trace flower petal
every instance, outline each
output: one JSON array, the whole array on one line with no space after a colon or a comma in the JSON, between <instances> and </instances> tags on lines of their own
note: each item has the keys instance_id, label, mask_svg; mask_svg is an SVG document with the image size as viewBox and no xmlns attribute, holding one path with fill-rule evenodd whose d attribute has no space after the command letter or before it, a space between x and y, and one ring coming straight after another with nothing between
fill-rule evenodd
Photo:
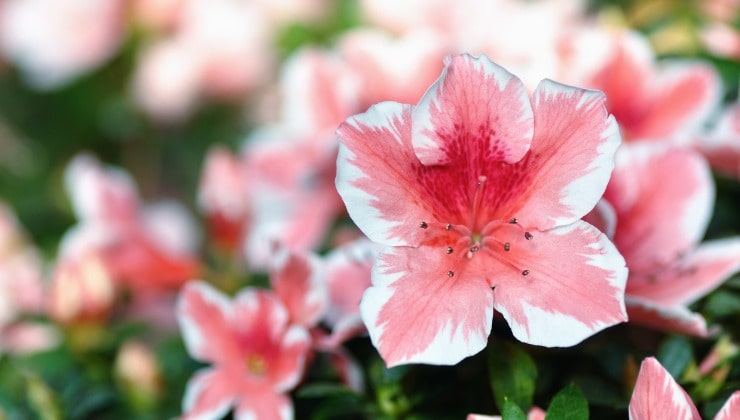
<instances>
[{"instance_id":1,"label":"flower petal","mask_svg":"<svg viewBox=\"0 0 740 420\"><path fill-rule=\"evenodd\" d=\"M240 354L230 329L231 307L227 297L207 283L200 281L190 281L182 288L176 306L177 318L184 341L190 355L195 359L200 361L215 362L226 360Z\"/></svg>"},{"instance_id":2,"label":"flower petal","mask_svg":"<svg viewBox=\"0 0 740 420\"><path fill-rule=\"evenodd\" d=\"M705 160L693 150L653 144L628 144L617 153L617 166L604 196L614 207L617 213L618 226L614 238L615 243L626 259L631 272L647 273L659 266L673 261L682 253L693 247L703 236L711 216L714 199L714 188L710 170Z\"/></svg>"},{"instance_id":3,"label":"flower petal","mask_svg":"<svg viewBox=\"0 0 740 420\"><path fill-rule=\"evenodd\" d=\"M293 405L289 397L284 395L270 392L261 392L257 393L252 393L242 396L239 404L235 412L235 420L276 419L289 420L293 418Z\"/></svg>"},{"instance_id":4,"label":"flower petal","mask_svg":"<svg viewBox=\"0 0 740 420\"><path fill-rule=\"evenodd\" d=\"M694 313L684 306L665 306L646 299L635 296L625 295L625 303L630 323L642 325L662 331L672 332L702 337L706 337L709 333L705 320L700 314Z\"/></svg>"},{"instance_id":5,"label":"flower petal","mask_svg":"<svg viewBox=\"0 0 740 420\"><path fill-rule=\"evenodd\" d=\"M315 256L307 253L281 248L274 254L270 276L270 282L272 289L281 300L288 310L292 322L308 328L315 326L324 314L329 304L328 295L323 267Z\"/></svg>"},{"instance_id":6,"label":"flower petal","mask_svg":"<svg viewBox=\"0 0 740 420\"><path fill-rule=\"evenodd\" d=\"M460 159L459 154L485 155L485 159L510 163L520 160L528 149L532 139L533 127L532 109L526 89L520 80L506 70L491 61L485 56L475 57L465 54L445 59L445 69L440 77L426 92L414 110L412 142L416 156L425 165L445 165Z\"/></svg>"},{"instance_id":7,"label":"flower petal","mask_svg":"<svg viewBox=\"0 0 740 420\"><path fill-rule=\"evenodd\" d=\"M648 357L642 363L629 405L629 420L688 419L701 420L701 418L695 406L688 395L654 357Z\"/></svg>"},{"instance_id":8,"label":"flower petal","mask_svg":"<svg viewBox=\"0 0 740 420\"><path fill-rule=\"evenodd\" d=\"M623 258L605 235L589 224L580 220L570 225L543 232L535 232L532 240L526 242L531 249L512 243L512 255L514 249L523 249L522 254L516 262L529 271L525 277L521 271L505 270L491 277L491 282L494 287L494 306L507 320L515 337L526 343L554 347L571 346L607 327L627 320L623 297L627 273Z\"/></svg>"},{"instance_id":9,"label":"flower petal","mask_svg":"<svg viewBox=\"0 0 740 420\"><path fill-rule=\"evenodd\" d=\"M189 420L203 420L221 418L227 413L236 400L236 389L231 382L228 375L215 369L204 369L195 373L188 383L185 392L183 399L182 406L184 414L183 418Z\"/></svg>"},{"instance_id":10,"label":"flower petal","mask_svg":"<svg viewBox=\"0 0 740 420\"><path fill-rule=\"evenodd\" d=\"M596 204L606 188L614 163L614 154L621 141L616 120L606 112L604 95L600 92L570 87L545 79L538 85L533 98L535 125L531 149L525 158L511 167L501 169L506 172L518 191L507 203L501 203L500 213L505 216L519 218L524 225L544 230L571 223L587 214Z\"/></svg>"},{"instance_id":11,"label":"flower petal","mask_svg":"<svg viewBox=\"0 0 740 420\"><path fill-rule=\"evenodd\" d=\"M438 257L439 249L423 246L418 248L395 247L387 248L380 254L373 269L373 286L365 292L360 307L362 316L370 334L371 340L389 367L409 363L422 363L442 365L456 364L464 358L478 352L486 346L492 323L493 310L492 293L483 278L450 278L445 274L448 269Z\"/></svg>"},{"instance_id":12,"label":"flower petal","mask_svg":"<svg viewBox=\"0 0 740 420\"><path fill-rule=\"evenodd\" d=\"M725 403L717 414L714 418L714 420L731 420L735 419L740 418L740 391L735 391L731 396Z\"/></svg>"},{"instance_id":13,"label":"flower petal","mask_svg":"<svg viewBox=\"0 0 740 420\"><path fill-rule=\"evenodd\" d=\"M601 199L596 205L593 210L584 216L583 220L597 228L606 234L612 240L616 229L617 219L616 212L612 205L605 199Z\"/></svg>"},{"instance_id":14,"label":"flower petal","mask_svg":"<svg viewBox=\"0 0 740 420\"><path fill-rule=\"evenodd\" d=\"M342 198L353 221L373 241L389 245L415 245L419 222L431 213L427 198L412 186L416 183L414 162L420 166L410 144L411 106L390 102L385 102L373 106L365 113L350 117L339 127L337 134L341 138L337 162L336 188Z\"/></svg>"},{"instance_id":15,"label":"flower petal","mask_svg":"<svg viewBox=\"0 0 740 420\"><path fill-rule=\"evenodd\" d=\"M730 238L706 242L663 270L653 275L631 275L628 283L627 294L651 301L663 306L682 305L687 305L702 297L720 285L728 278L740 270L740 237Z\"/></svg>"},{"instance_id":16,"label":"flower petal","mask_svg":"<svg viewBox=\"0 0 740 420\"><path fill-rule=\"evenodd\" d=\"M651 139L664 139L671 136L690 132L705 121L718 103L721 97L720 79L712 65L698 61L692 62L688 61L680 62L676 61L664 67L654 81L654 90L649 97L651 106L646 109L638 124L631 128L631 134L634 138Z\"/></svg>"}]
</instances>

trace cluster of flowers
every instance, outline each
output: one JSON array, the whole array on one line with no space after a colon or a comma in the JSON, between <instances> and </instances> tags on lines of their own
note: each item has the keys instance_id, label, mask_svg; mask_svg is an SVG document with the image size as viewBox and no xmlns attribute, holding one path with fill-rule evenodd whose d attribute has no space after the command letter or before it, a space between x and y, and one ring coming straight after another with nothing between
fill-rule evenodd
<instances>
[{"instance_id":1,"label":"cluster of flowers","mask_svg":"<svg viewBox=\"0 0 740 420\"><path fill-rule=\"evenodd\" d=\"M81 154L68 164L65 181L78 224L62 238L46 292L42 262L7 208L0 215L0 300L0 347L16 352L50 345L58 338L54 330L19 319L18 314L44 312L64 328L103 326L112 315L142 318L164 330L179 328L191 357L212 365L194 374L182 401L185 414L194 418L220 418L234 406L237 418L288 418L294 410L286 393L297 385L316 352L329 353L343 381L359 390L363 379L342 343L366 331L388 367L407 363L454 364L486 348L495 313L502 315L519 341L550 347L572 346L611 325L626 322L694 336L709 336L711 327L687 307L740 270L740 237L702 242L714 205L713 171L740 180L740 104L723 105L721 82L712 65L696 60L658 61L643 35L624 29L606 28L586 18L579 2L412 2L368 1L361 4L375 27L344 32L332 49L302 48L281 67L277 111L265 113L262 127L251 134L238 154L216 145L205 158L197 200L208 234L202 242L191 216L176 202L141 203L132 178L122 169L107 167L91 155ZM264 85L274 66L269 54L271 20L292 19L271 2L175 0L150 1L82 0L60 2L0 0L0 42L8 59L18 64L38 87L54 87L107 59L121 42L128 12L158 35L143 51L134 90L142 106L158 116L175 119L189 112L200 95L239 96ZM656 402L697 414L693 404L654 359L645 360L630 407L633 418L647 418ZM266 271L270 287L240 287L210 271L201 253L209 246L239 275ZM59 38L54 29L82 20L91 23L77 39ZM717 418L733 418L740 404L737 392ZM26 22L51 16L61 19L47 26ZM59 48L44 55L51 38ZM347 213L359 230L345 223ZM25 33L29 27L49 30Z\"/></svg>"}]
</instances>

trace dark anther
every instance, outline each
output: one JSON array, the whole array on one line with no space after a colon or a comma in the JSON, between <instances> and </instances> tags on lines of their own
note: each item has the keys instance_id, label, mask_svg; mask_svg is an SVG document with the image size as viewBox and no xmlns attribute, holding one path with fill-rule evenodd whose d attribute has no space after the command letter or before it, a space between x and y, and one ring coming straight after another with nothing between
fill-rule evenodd
<instances>
[{"instance_id":1,"label":"dark anther","mask_svg":"<svg viewBox=\"0 0 740 420\"><path fill-rule=\"evenodd\" d=\"M518 219L519 218L515 217L509 220L510 225L511 224L516 224L518 223Z\"/></svg>"},{"instance_id":2,"label":"dark anther","mask_svg":"<svg viewBox=\"0 0 740 420\"><path fill-rule=\"evenodd\" d=\"M526 269L522 271L522 275L525 276L526 276L530 274L530 270Z\"/></svg>"},{"instance_id":3,"label":"dark anther","mask_svg":"<svg viewBox=\"0 0 740 420\"><path fill-rule=\"evenodd\" d=\"M525 236L524 234L526 240L530 240L533 239L533 235L529 232L525 232Z\"/></svg>"},{"instance_id":4,"label":"dark anther","mask_svg":"<svg viewBox=\"0 0 740 420\"><path fill-rule=\"evenodd\" d=\"M449 254L453 253L453 248L451 247L447 247L445 251L448 255Z\"/></svg>"},{"instance_id":5,"label":"dark anther","mask_svg":"<svg viewBox=\"0 0 740 420\"><path fill-rule=\"evenodd\" d=\"M452 225L450 224L446 224L445 227L446 231L447 229L448 231L453 229Z\"/></svg>"},{"instance_id":6,"label":"dark anther","mask_svg":"<svg viewBox=\"0 0 740 420\"><path fill-rule=\"evenodd\" d=\"M475 245L470 248L470 252L474 252L472 253L479 251L479 246L477 245Z\"/></svg>"},{"instance_id":7,"label":"dark anther","mask_svg":"<svg viewBox=\"0 0 740 420\"><path fill-rule=\"evenodd\" d=\"M450 271L447 272L447 276L449 277L453 277L454 276L454 272L450 270Z\"/></svg>"},{"instance_id":8,"label":"dark anther","mask_svg":"<svg viewBox=\"0 0 740 420\"><path fill-rule=\"evenodd\" d=\"M423 221L419 223L419 227L423 229L427 229L428 228L428 224L424 221Z\"/></svg>"},{"instance_id":9,"label":"dark anther","mask_svg":"<svg viewBox=\"0 0 740 420\"><path fill-rule=\"evenodd\" d=\"M510 252L511 245L510 247L510 242L509 244L508 242L504 244L504 250L508 252L509 250Z\"/></svg>"}]
</instances>

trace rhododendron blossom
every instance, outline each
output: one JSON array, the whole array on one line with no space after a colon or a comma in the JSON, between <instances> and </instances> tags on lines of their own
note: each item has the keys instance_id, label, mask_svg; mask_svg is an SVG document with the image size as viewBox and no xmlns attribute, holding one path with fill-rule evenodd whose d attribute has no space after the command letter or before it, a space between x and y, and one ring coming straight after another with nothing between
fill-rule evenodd
<instances>
[{"instance_id":1,"label":"rhododendron blossom","mask_svg":"<svg viewBox=\"0 0 740 420\"><path fill-rule=\"evenodd\" d=\"M235 405L235 418L274 419L292 419L292 403L285 393L294 387L301 378L306 357L310 344L309 335L303 327L289 324L288 312L277 297L268 291L251 288L244 289L231 300L208 284L196 280L183 287L177 306L177 315L188 352L195 359L213 365L197 372L188 384L183 402L184 419L216 419L222 417Z\"/></svg>"},{"instance_id":2,"label":"rhododendron blossom","mask_svg":"<svg viewBox=\"0 0 740 420\"><path fill-rule=\"evenodd\" d=\"M371 288L362 296L361 313L372 340L389 366L414 362L452 364L485 348L495 308L506 318L516 338L528 343L549 346L571 346L609 325L626 320L623 295L627 272L622 258L604 234L580 219L594 207L606 186L620 138L615 120L605 111L603 94L543 80L530 98L520 80L485 57L464 55L448 58L442 76L432 85L416 106L387 102L373 106L365 113L351 117L339 127L340 146L336 184L353 220L371 240L387 245L374 264Z\"/></svg>"},{"instance_id":3,"label":"rhododendron blossom","mask_svg":"<svg viewBox=\"0 0 740 420\"><path fill-rule=\"evenodd\" d=\"M629 405L629 420L689 419L696 420L701 420L699 412L689 396L657 360L653 356L643 360ZM728 420L740 417L740 391L735 391L716 415L713 420Z\"/></svg>"},{"instance_id":4,"label":"rhododendron blossom","mask_svg":"<svg viewBox=\"0 0 740 420\"><path fill-rule=\"evenodd\" d=\"M708 333L705 321L701 316L688 310L688 305L702 297L740 269L740 239L736 237L720 239L698 244L704 234L711 215L714 198L714 187L708 165L702 157L692 150L657 144L627 144L617 153L616 167L604 196L616 211L616 228L613 239L617 247L624 257L630 270L625 296L630 321L660 329L703 336Z\"/></svg>"}]
</instances>

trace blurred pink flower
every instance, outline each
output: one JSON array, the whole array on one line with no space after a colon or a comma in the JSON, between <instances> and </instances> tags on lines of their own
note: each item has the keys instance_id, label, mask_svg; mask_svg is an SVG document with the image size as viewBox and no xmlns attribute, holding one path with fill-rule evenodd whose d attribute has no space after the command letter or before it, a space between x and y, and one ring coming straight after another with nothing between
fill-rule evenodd
<instances>
[{"instance_id":1,"label":"blurred pink flower","mask_svg":"<svg viewBox=\"0 0 740 420\"><path fill-rule=\"evenodd\" d=\"M690 397L654 357L648 357L642 362L629 405L629 416L631 420L655 420L672 418L677 419L684 419L701 420L699 413ZM738 418L740 414L740 391L735 391L716 415L713 420L728 420Z\"/></svg>"},{"instance_id":2,"label":"blurred pink flower","mask_svg":"<svg viewBox=\"0 0 740 420\"><path fill-rule=\"evenodd\" d=\"M198 192L198 204L206 219L211 241L218 247L228 252L240 250L251 219L251 212L248 194L249 181L242 159L221 146L215 146L209 150L203 165Z\"/></svg>"},{"instance_id":3,"label":"blurred pink flower","mask_svg":"<svg viewBox=\"0 0 740 420\"><path fill-rule=\"evenodd\" d=\"M382 247L365 238L361 238L333 249L324 259L326 270L326 279L329 295L329 305L325 317L325 321L332 331L331 336L327 338L326 345L337 346L348 339L367 331L360 316L360 302L363 294L371 285L371 268Z\"/></svg>"},{"instance_id":4,"label":"blurred pink flower","mask_svg":"<svg viewBox=\"0 0 740 420\"><path fill-rule=\"evenodd\" d=\"M155 117L167 120L177 120L185 117L196 107L198 99L207 98L239 102L248 91L266 83L274 66L274 59L270 44L272 37L271 29L265 21L263 11L254 3L247 1L217 0L187 0L180 6L174 33L154 42L144 49L134 80L133 92L137 101L144 109Z\"/></svg>"},{"instance_id":5,"label":"blurred pink flower","mask_svg":"<svg viewBox=\"0 0 740 420\"><path fill-rule=\"evenodd\" d=\"M169 30L175 27L182 9L188 0L133 0L132 12L134 20L148 28L159 30Z\"/></svg>"},{"instance_id":6,"label":"blurred pink flower","mask_svg":"<svg viewBox=\"0 0 740 420\"><path fill-rule=\"evenodd\" d=\"M50 317L60 324L104 324L112 311L116 300L116 287L109 271L100 257L93 252L88 252L73 258L65 258L58 261L53 273L48 299L47 311Z\"/></svg>"},{"instance_id":7,"label":"blurred pink flower","mask_svg":"<svg viewBox=\"0 0 740 420\"><path fill-rule=\"evenodd\" d=\"M92 251L100 258L116 284L130 289L135 294L158 293L179 288L181 284L197 275L200 264L195 255L196 237L192 221L179 204L162 202L144 207L140 205L134 184L128 174L117 168L105 167L90 155L80 154L68 165L65 181L79 224L67 232L60 246L59 256L61 260L78 258Z\"/></svg>"},{"instance_id":8,"label":"blurred pink flower","mask_svg":"<svg viewBox=\"0 0 740 420\"><path fill-rule=\"evenodd\" d=\"M623 301L623 290L627 274L624 261L610 241L597 228L579 220L595 205L606 186L620 139L615 120L605 111L603 95L546 80L540 83L531 100L520 80L485 57L460 56L448 58L444 72L416 106L387 102L371 107L368 112L350 118L339 127L340 146L336 185L353 220L371 240L388 245L375 262L371 286L362 297L361 313L372 340L389 366L415 362L452 365L486 346L495 307L507 319L515 336L526 343L550 346L571 346L608 326L626 320Z\"/></svg>"},{"instance_id":9,"label":"blurred pink flower","mask_svg":"<svg viewBox=\"0 0 740 420\"><path fill-rule=\"evenodd\" d=\"M704 234L711 215L714 201L714 187L710 172L705 160L693 150L660 144L644 143L623 146L617 154L617 163L604 197L613 207L616 213L616 227L613 240L627 262L629 273L625 297L630 322L667 330L702 336L708 334L704 318L688 309L688 305L715 288L740 268L740 238L735 237L699 243Z\"/></svg>"},{"instance_id":10,"label":"blurred pink flower","mask_svg":"<svg viewBox=\"0 0 740 420\"><path fill-rule=\"evenodd\" d=\"M360 86L359 98L360 104L359 108L353 112L344 114L337 124L352 114L359 112L376 103L389 100L404 103L416 103L421 97L428 86L434 82L443 68L443 59L452 50L449 41L440 33L429 30L410 31L396 38L376 29L357 29L343 33L338 47L341 57L357 75Z\"/></svg>"},{"instance_id":11,"label":"blurred pink flower","mask_svg":"<svg viewBox=\"0 0 740 420\"><path fill-rule=\"evenodd\" d=\"M270 261L270 285L275 294L283 303L289 315L289 322L310 329L317 326L319 322L324 315L329 303L324 271L321 261L313 254L277 246Z\"/></svg>"},{"instance_id":12,"label":"blurred pink flower","mask_svg":"<svg viewBox=\"0 0 740 420\"><path fill-rule=\"evenodd\" d=\"M585 32L577 32L573 35L588 46L574 46L583 57L571 59L579 63L574 72L583 80L577 80L578 84L603 91L606 95L608 108L618 121L625 140L662 140L685 141L706 121L720 101L721 89L719 77L711 63L695 60L656 61L652 50L646 39L638 33L625 30L596 29Z\"/></svg>"},{"instance_id":13,"label":"blurred pink flower","mask_svg":"<svg viewBox=\"0 0 740 420\"><path fill-rule=\"evenodd\" d=\"M55 345L58 340L56 333L51 327L30 321L21 320L21 316L37 314L43 311L44 303L43 263L36 249L29 241L12 211L4 203L0 203L0 353L5 352L23 353L41 350Z\"/></svg>"},{"instance_id":14,"label":"blurred pink flower","mask_svg":"<svg viewBox=\"0 0 740 420\"><path fill-rule=\"evenodd\" d=\"M289 325L289 314L277 297L268 291L251 288L244 289L231 300L206 283L197 281L188 283L182 290L177 307L177 315L188 352L196 360L212 364L207 368L198 371L188 383L183 402L184 419L217 419L225 415L231 407L235 407L235 418L276 419L292 419L292 403L286 393L295 386L303 375L305 359L310 346L310 338L305 328L295 325Z\"/></svg>"},{"instance_id":15,"label":"blurred pink flower","mask_svg":"<svg viewBox=\"0 0 740 420\"><path fill-rule=\"evenodd\" d=\"M40 89L50 89L58 87L102 64L115 53L124 36L124 2L117 0L5 0L4 10L0 17L0 48L8 61L12 62L20 68L31 85Z\"/></svg>"}]
</instances>

